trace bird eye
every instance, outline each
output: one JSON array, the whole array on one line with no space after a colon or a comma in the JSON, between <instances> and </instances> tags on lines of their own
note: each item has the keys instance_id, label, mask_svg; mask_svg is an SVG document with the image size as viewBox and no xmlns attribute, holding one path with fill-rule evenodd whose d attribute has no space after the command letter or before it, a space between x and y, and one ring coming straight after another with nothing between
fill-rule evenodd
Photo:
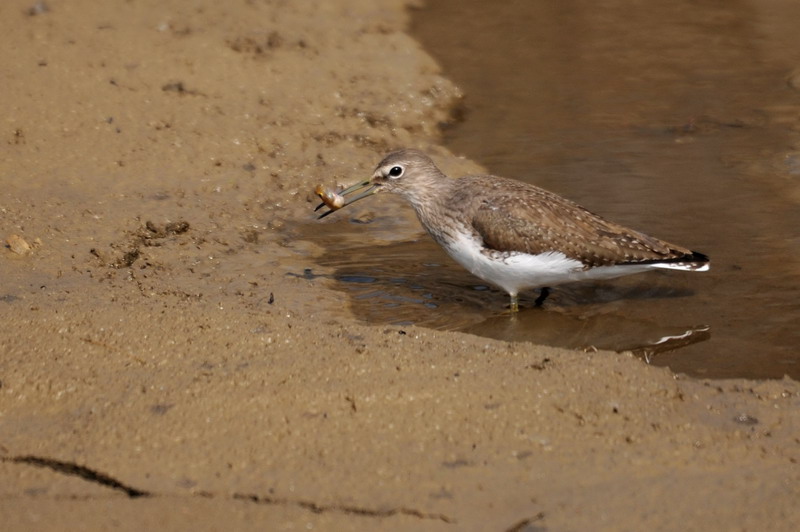
<instances>
[{"instance_id":1,"label":"bird eye","mask_svg":"<svg viewBox=\"0 0 800 532\"><path fill-rule=\"evenodd\" d=\"M404 169L400 166L394 166L389 170L388 175L389 177L396 178L400 177L403 173Z\"/></svg>"}]
</instances>

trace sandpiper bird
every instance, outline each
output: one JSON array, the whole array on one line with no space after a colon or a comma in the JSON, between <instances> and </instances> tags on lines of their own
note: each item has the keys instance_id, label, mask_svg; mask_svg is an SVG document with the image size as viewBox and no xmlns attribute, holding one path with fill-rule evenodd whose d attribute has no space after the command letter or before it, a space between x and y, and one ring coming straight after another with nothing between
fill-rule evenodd
<instances>
[{"instance_id":1,"label":"sandpiper bird","mask_svg":"<svg viewBox=\"0 0 800 532\"><path fill-rule=\"evenodd\" d=\"M522 289L541 288L542 294L538 301L542 301L550 287L572 281L608 279L658 268L691 271L709 270L709 258L705 255L652 237L609 221L556 194L526 183L489 175L472 175L452 180L441 172L427 155L417 150L403 149L389 154L378 164L371 178L336 193L328 192L328 197L317 189L324 202L330 210L322 214L320 219L342 207L381 191L393 192L405 198L414 209L421 223L433 238L450 256L474 275L505 290L511 297L511 312L518 311L518 294Z\"/></svg>"}]
</instances>

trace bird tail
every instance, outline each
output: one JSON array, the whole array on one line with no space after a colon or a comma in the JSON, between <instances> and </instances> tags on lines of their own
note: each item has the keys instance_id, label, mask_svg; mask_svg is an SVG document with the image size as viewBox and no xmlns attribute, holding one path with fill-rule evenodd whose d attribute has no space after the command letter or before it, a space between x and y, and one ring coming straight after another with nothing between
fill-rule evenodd
<instances>
[{"instance_id":1,"label":"bird tail","mask_svg":"<svg viewBox=\"0 0 800 532\"><path fill-rule=\"evenodd\" d=\"M710 268L710 260L707 255L697 252L691 252L684 255L664 260L656 260L652 261L653 267L668 269L688 271L708 271Z\"/></svg>"}]
</instances>

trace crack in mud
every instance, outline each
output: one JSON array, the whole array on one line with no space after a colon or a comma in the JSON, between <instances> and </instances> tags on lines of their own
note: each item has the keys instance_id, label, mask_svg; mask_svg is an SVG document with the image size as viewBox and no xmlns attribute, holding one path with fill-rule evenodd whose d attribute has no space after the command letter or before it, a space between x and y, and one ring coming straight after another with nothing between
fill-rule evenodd
<instances>
[{"instance_id":1,"label":"crack in mud","mask_svg":"<svg viewBox=\"0 0 800 532\"><path fill-rule=\"evenodd\" d=\"M455 523L455 520L443 514L427 513L411 508L401 507L379 510L347 505L321 505L312 501L287 499L249 494L234 493L231 499L260 504L296 506L317 514L328 512L338 512L357 516L381 518L404 515L425 519L437 520L450 524ZM150 497L155 497L159 494L132 487L106 474L91 468L71 462L33 455L0 457L0 461L4 462L30 465L35 467L46 468L61 474L72 476L116 490L121 491L131 498ZM202 490L192 496L206 498L217 498L216 494Z\"/></svg>"},{"instance_id":2,"label":"crack in mud","mask_svg":"<svg viewBox=\"0 0 800 532\"><path fill-rule=\"evenodd\" d=\"M544 520L545 515L542 511L535 516L523 519L519 521L504 531L507 532L542 532L548 529L544 527L533 524Z\"/></svg>"},{"instance_id":3,"label":"crack in mud","mask_svg":"<svg viewBox=\"0 0 800 532\"><path fill-rule=\"evenodd\" d=\"M124 492L130 498L146 497L151 496L151 493L126 485L110 476L90 468L78 465L74 463L30 455L9 458L3 457L1 461L26 464L38 467L52 469L50 470L70 476L76 476L90 482L96 483L110 488Z\"/></svg>"},{"instance_id":4,"label":"crack in mud","mask_svg":"<svg viewBox=\"0 0 800 532\"><path fill-rule=\"evenodd\" d=\"M368 517L390 517L396 515L406 515L424 519L439 520L449 524L455 523L455 520L443 514L427 513L414 509L403 507L391 508L383 510L379 510L353 506L341 505L329 505L331 506L320 505L311 501L285 499L272 497L268 497L251 494L246 494L234 493L233 498L239 500L244 500L260 504L289 505L295 505L308 510L314 513L337 512Z\"/></svg>"}]
</instances>

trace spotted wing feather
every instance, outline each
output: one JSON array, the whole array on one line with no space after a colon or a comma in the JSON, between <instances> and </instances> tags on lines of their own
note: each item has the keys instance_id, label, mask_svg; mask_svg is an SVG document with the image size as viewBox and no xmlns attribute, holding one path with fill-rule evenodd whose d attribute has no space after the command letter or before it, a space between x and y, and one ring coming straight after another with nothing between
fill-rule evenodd
<instances>
[{"instance_id":1,"label":"spotted wing feather","mask_svg":"<svg viewBox=\"0 0 800 532\"><path fill-rule=\"evenodd\" d=\"M580 261L587 267L603 266L617 264L633 264L708 260L704 256L609 221L560 196L534 186L512 180L488 181L479 176L471 179L483 180L482 185L492 190L491 201L483 200L474 205L473 228L489 248L503 252L520 251L533 254L555 251L563 252L566 256Z\"/></svg>"}]
</instances>

